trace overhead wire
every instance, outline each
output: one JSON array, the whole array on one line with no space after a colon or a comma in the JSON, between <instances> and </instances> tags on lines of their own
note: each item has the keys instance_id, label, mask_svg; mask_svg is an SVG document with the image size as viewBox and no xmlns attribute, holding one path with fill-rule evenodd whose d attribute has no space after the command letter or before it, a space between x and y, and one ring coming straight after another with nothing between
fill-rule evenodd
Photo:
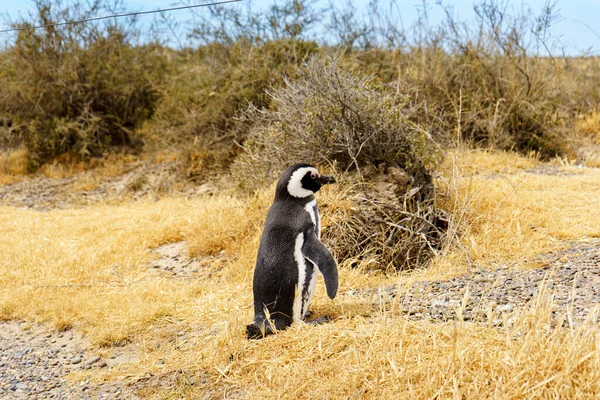
<instances>
[{"instance_id":1,"label":"overhead wire","mask_svg":"<svg viewBox=\"0 0 600 400\"><path fill-rule=\"evenodd\" d=\"M32 26L26 26L1 30L0 33L5 33L17 31L30 30L49 27L76 24L107 19L141 15L166 12L187 9L202 7L213 6L244 1L245 0L225 0L223 1L193 5L174 7L165 9L161 9L145 11L133 12L96 17L80 20L70 21Z\"/></svg>"}]
</instances>

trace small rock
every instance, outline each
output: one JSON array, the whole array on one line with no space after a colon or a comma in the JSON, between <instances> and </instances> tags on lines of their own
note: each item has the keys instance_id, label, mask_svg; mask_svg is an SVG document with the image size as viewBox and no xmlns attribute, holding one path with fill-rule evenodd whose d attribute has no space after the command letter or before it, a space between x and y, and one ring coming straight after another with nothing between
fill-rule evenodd
<instances>
[{"instance_id":1,"label":"small rock","mask_svg":"<svg viewBox=\"0 0 600 400\"><path fill-rule=\"evenodd\" d=\"M497 311L500 312L507 312L507 313L512 311L513 310L513 306L510 304L504 304L506 305L501 305L497 307Z\"/></svg>"},{"instance_id":2,"label":"small rock","mask_svg":"<svg viewBox=\"0 0 600 400\"><path fill-rule=\"evenodd\" d=\"M99 361L101 357L96 355L95 355L88 359L85 364L89 366L93 365L94 364Z\"/></svg>"},{"instance_id":3,"label":"small rock","mask_svg":"<svg viewBox=\"0 0 600 400\"><path fill-rule=\"evenodd\" d=\"M21 383L16 383L14 386L16 390L27 390L28 386L24 383L19 382Z\"/></svg>"},{"instance_id":4,"label":"small rock","mask_svg":"<svg viewBox=\"0 0 600 400\"><path fill-rule=\"evenodd\" d=\"M82 359L80 356L76 356L72 358L70 362L72 363L70 364L77 364L81 363Z\"/></svg>"}]
</instances>

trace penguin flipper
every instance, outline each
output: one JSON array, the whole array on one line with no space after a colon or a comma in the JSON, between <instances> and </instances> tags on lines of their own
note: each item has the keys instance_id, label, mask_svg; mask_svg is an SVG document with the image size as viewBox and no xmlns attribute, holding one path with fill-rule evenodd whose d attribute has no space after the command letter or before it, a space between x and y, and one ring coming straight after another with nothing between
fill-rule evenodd
<instances>
[{"instance_id":1,"label":"penguin flipper","mask_svg":"<svg viewBox=\"0 0 600 400\"><path fill-rule=\"evenodd\" d=\"M338 276L337 263L329 251L317 237L313 231L312 233L308 234L302 248L302 253L308 261L317 266L324 278L328 297L332 299L335 298L338 288Z\"/></svg>"}]
</instances>

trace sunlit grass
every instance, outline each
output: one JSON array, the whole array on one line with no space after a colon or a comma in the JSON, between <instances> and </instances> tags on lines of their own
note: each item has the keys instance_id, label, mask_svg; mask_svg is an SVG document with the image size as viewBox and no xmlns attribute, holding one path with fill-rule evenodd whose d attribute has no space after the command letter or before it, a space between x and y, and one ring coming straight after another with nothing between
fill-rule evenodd
<instances>
[{"instance_id":1,"label":"sunlit grass","mask_svg":"<svg viewBox=\"0 0 600 400\"><path fill-rule=\"evenodd\" d=\"M172 198L115 205L96 205L83 209L42 212L0 207L0 318L48 322L60 329L74 328L84 332L94 346L110 346L129 341L143 352L139 362L114 370L89 370L70 378L74 380L90 374L93 379L132 379L178 372L179 379L164 380L162 386L147 386L141 394L163 398L198 397L259 398L547 398L593 398L600 390L600 339L596 325L548 330L551 307L542 293L537 304L515 311L515 324L505 329L461 322L439 323L409 321L395 301L379 307L362 298L348 295L349 290L407 281L456 275L475 266L492 267L495 262L528 261L535 255L563 245L564 241L600 236L600 172L592 169L560 168L565 175L547 175L526 170L542 166L537 160L504 153L460 152L449 156L441 177L440 205L451 211L460 234L460 245L440 254L428 269L394 275L349 269L347 260L340 260L340 294L333 302L327 298L320 278L312 308L317 315L331 315L333 322L317 326L301 324L261 341L246 341L244 327L252 319L252 272L262 225L272 198L272 189L252 197L216 196L191 199ZM196 278L179 278L156 274L147 266L157 245L186 240L192 256L217 258ZM331 186L317 196L324 207L324 226L328 223L326 210L346 205ZM176 333L183 330L191 339L185 343L179 342Z\"/></svg>"}]
</instances>

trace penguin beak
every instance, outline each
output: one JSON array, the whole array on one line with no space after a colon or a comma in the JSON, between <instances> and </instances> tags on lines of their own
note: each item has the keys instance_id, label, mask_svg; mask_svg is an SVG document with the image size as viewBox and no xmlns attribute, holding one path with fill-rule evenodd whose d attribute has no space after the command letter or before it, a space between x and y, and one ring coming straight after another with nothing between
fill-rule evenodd
<instances>
[{"instance_id":1,"label":"penguin beak","mask_svg":"<svg viewBox=\"0 0 600 400\"><path fill-rule=\"evenodd\" d=\"M336 181L334 177L329 175L322 175L318 178L318 182L322 185L335 183Z\"/></svg>"}]
</instances>

